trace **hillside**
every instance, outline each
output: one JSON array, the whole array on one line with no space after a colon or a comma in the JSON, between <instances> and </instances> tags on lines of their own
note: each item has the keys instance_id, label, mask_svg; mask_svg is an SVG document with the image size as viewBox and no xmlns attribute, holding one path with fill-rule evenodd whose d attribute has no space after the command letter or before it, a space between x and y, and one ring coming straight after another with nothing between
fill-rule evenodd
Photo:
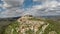
<instances>
[{"instance_id":1,"label":"hillside","mask_svg":"<svg viewBox=\"0 0 60 34\"><path fill-rule=\"evenodd\" d=\"M50 19L40 18L36 18L31 15L25 15L15 21L11 22L12 23L5 27L5 28L2 34L60 34L60 21L55 21Z\"/></svg>"},{"instance_id":2,"label":"hillside","mask_svg":"<svg viewBox=\"0 0 60 34\"><path fill-rule=\"evenodd\" d=\"M19 18L21 17L11 17L9 18L0 18L0 33L1 34L1 31L3 31L3 29L11 23L13 23Z\"/></svg>"}]
</instances>

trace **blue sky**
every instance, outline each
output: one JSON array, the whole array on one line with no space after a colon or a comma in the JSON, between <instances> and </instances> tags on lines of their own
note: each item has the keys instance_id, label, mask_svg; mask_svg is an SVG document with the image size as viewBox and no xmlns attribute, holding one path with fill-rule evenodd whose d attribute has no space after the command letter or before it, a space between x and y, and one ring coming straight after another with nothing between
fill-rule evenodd
<instances>
[{"instance_id":1,"label":"blue sky","mask_svg":"<svg viewBox=\"0 0 60 34\"><path fill-rule=\"evenodd\" d=\"M41 2L35 2L32 0L25 0L24 3L24 8L33 7L31 6L41 4Z\"/></svg>"},{"instance_id":2,"label":"blue sky","mask_svg":"<svg viewBox=\"0 0 60 34\"><path fill-rule=\"evenodd\" d=\"M52 16L56 15L60 15L60 0L4 0L2 1L0 0L0 17L4 17L2 18L9 17L14 17L21 16L25 14L30 14L36 16L49 16L54 15Z\"/></svg>"},{"instance_id":3,"label":"blue sky","mask_svg":"<svg viewBox=\"0 0 60 34\"><path fill-rule=\"evenodd\" d=\"M32 6L33 2L33 0L25 0L24 2L24 6L25 8L31 6Z\"/></svg>"}]
</instances>

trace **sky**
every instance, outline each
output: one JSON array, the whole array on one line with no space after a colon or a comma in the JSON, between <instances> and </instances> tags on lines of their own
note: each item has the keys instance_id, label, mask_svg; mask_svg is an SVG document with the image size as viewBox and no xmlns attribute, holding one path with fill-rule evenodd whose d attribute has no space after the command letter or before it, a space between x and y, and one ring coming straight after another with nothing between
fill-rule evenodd
<instances>
[{"instance_id":1,"label":"sky","mask_svg":"<svg viewBox=\"0 0 60 34\"><path fill-rule=\"evenodd\" d=\"M60 0L0 0L0 18L15 17L22 16L23 15L30 14L34 16L51 16L60 15Z\"/></svg>"}]
</instances>

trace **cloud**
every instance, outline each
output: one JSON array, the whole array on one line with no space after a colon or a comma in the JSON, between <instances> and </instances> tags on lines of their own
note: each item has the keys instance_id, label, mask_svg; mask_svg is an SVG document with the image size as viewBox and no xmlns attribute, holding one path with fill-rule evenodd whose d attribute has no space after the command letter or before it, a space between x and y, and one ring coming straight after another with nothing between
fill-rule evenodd
<instances>
[{"instance_id":1,"label":"cloud","mask_svg":"<svg viewBox=\"0 0 60 34\"><path fill-rule=\"evenodd\" d=\"M24 0L4 0L5 2L11 5L19 5L23 4Z\"/></svg>"},{"instance_id":2,"label":"cloud","mask_svg":"<svg viewBox=\"0 0 60 34\"><path fill-rule=\"evenodd\" d=\"M56 15L60 15L60 9L59 11L60 7L60 2L54 0L52 1L48 0L50 1L47 0L44 4L44 2L40 5L33 5L32 8L27 8L27 10L24 14L28 13L33 15L36 16L49 16ZM38 1L40 0L36 0L34 1Z\"/></svg>"},{"instance_id":3,"label":"cloud","mask_svg":"<svg viewBox=\"0 0 60 34\"><path fill-rule=\"evenodd\" d=\"M5 4L6 6L6 4L11 6L12 7L18 7L22 5L24 1L25 0L3 0Z\"/></svg>"},{"instance_id":4,"label":"cloud","mask_svg":"<svg viewBox=\"0 0 60 34\"><path fill-rule=\"evenodd\" d=\"M5 11L0 13L1 17L0 15L1 18L13 17L21 16L24 11L23 9L13 8L11 9L9 9Z\"/></svg>"},{"instance_id":5,"label":"cloud","mask_svg":"<svg viewBox=\"0 0 60 34\"><path fill-rule=\"evenodd\" d=\"M47 2L44 4L48 7L57 7L59 4L59 2L55 1L50 1L52 2Z\"/></svg>"},{"instance_id":6,"label":"cloud","mask_svg":"<svg viewBox=\"0 0 60 34\"><path fill-rule=\"evenodd\" d=\"M31 5L33 6L28 8L24 8L22 9L18 7L22 7L19 5L23 5L24 0L4 0L4 3L6 3L2 6L6 8L6 10L0 13L0 17L4 18L7 17L14 17L21 16L25 14L30 14L34 16L45 16L56 15L60 15L60 2L59 2L55 0L33 0L33 2L40 2L43 4L35 5ZM42 1L43 2L41 2L41 1Z\"/></svg>"},{"instance_id":7,"label":"cloud","mask_svg":"<svg viewBox=\"0 0 60 34\"><path fill-rule=\"evenodd\" d=\"M35 1L53 1L51 0L32 0Z\"/></svg>"},{"instance_id":8,"label":"cloud","mask_svg":"<svg viewBox=\"0 0 60 34\"><path fill-rule=\"evenodd\" d=\"M1 11L0 14L0 18L13 17L21 16L24 10L25 9L20 9L21 5L23 4L24 0L2 0L4 4L3 3L1 7L4 9L5 9L5 11Z\"/></svg>"}]
</instances>

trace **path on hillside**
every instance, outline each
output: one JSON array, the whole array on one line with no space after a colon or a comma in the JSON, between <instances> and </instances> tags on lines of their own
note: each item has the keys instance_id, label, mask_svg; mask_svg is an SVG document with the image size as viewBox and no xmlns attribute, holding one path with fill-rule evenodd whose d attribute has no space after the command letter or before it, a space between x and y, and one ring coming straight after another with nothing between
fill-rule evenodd
<instances>
[{"instance_id":1,"label":"path on hillside","mask_svg":"<svg viewBox=\"0 0 60 34\"><path fill-rule=\"evenodd\" d=\"M42 26L42 29L39 34L43 34L46 28L48 27L49 23L46 25Z\"/></svg>"}]
</instances>

